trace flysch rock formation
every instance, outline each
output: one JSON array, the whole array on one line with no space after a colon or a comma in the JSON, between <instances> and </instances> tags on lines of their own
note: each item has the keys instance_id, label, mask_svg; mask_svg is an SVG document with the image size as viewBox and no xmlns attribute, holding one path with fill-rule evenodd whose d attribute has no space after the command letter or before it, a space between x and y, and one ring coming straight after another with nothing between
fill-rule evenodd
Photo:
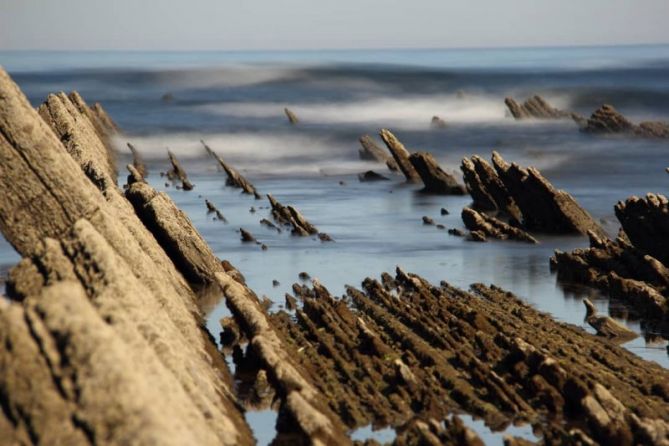
<instances>
[{"instance_id":1,"label":"flysch rock formation","mask_svg":"<svg viewBox=\"0 0 669 446\"><path fill-rule=\"evenodd\" d=\"M477 231L483 234L487 238L493 238L501 240L512 240L521 241L534 244L538 243L537 239L521 229L512 226L498 219L481 212L466 207L463 208L461 216L466 228L473 232Z\"/></svg>"},{"instance_id":2,"label":"flysch rock formation","mask_svg":"<svg viewBox=\"0 0 669 446\"><path fill-rule=\"evenodd\" d=\"M669 123L648 121L635 125L619 112L611 105L605 104L593 112L582 127L583 132L602 134L627 134L649 138L669 138Z\"/></svg>"},{"instance_id":3,"label":"flysch rock formation","mask_svg":"<svg viewBox=\"0 0 669 446\"><path fill-rule=\"evenodd\" d=\"M200 236L166 196L154 193L132 167L127 194L143 206L147 227L99 163L79 164L4 71L0 74L0 231L23 258L11 272L7 289L12 302L3 300L0 306L0 334L5 349L0 350L0 393L4 405L0 417L0 434L12 444L251 444L255 443L237 400L228 368L206 329L195 292L184 278L189 270L214 275L213 281L226 297L248 339L252 339L265 368L280 391L282 429L291 432L301 442L316 444L348 444L341 420L317 402L325 399L315 388L302 385L299 369L291 368L282 360L288 356L269 325L261 325L265 313L255 311L257 298L243 285L243 277L227 262L219 262L200 243ZM89 153L80 158L95 160ZM147 216L160 221L155 225Z\"/></svg>"},{"instance_id":4,"label":"flysch rock formation","mask_svg":"<svg viewBox=\"0 0 669 446\"><path fill-rule=\"evenodd\" d=\"M510 97L505 98L505 103L512 116L517 120L530 119L572 119L578 123L586 121L582 116L572 112L560 110L551 106L545 99L538 95L534 95L521 104Z\"/></svg>"},{"instance_id":5,"label":"flysch rock formation","mask_svg":"<svg viewBox=\"0 0 669 446\"><path fill-rule=\"evenodd\" d=\"M203 141L201 141L207 153L215 159L227 174L226 184L229 186L241 189L244 193L252 195L257 199L261 199L260 195L252 184L235 169L227 163Z\"/></svg>"},{"instance_id":6,"label":"flysch rock formation","mask_svg":"<svg viewBox=\"0 0 669 446\"><path fill-rule=\"evenodd\" d=\"M448 195L463 195L467 192L465 187L457 182L456 178L442 169L432 155L427 152L415 152L409 156L409 160L415 171L420 177L425 187L423 191L429 193Z\"/></svg>"},{"instance_id":7,"label":"flysch rock formation","mask_svg":"<svg viewBox=\"0 0 669 446\"><path fill-rule=\"evenodd\" d=\"M87 166L93 163L98 164L100 168L100 173L103 173L108 180L115 180L117 173L111 149L104 142L90 117L92 114L81 97L74 92L71 96L77 98L78 107L64 92L56 94L50 94L45 101L38 109L39 114L59 138L70 154L80 165Z\"/></svg>"},{"instance_id":8,"label":"flysch rock formation","mask_svg":"<svg viewBox=\"0 0 669 446\"><path fill-rule=\"evenodd\" d=\"M20 302L2 303L3 344L17 347L0 351L3 368L0 386L3 402L2 422L11 441L27 438L33 444L123 444L135 438L141 443L252 444L252 436L231 393L232 386L223 361L202 325L194 293L152 235L140 221L109 175L103 160L85 152L87 132L74 131L68 148L58 139L58 130L68 126L73 115L61 111L63 99L52 98L49 123L41 118L6 73L0 69L0 231L23 258L13 273L12 297ZM193 422L197 430L187 427Z\"/></svg>"},{"instance_id":9,"label":"flysch rock formation","mask_svg":"<svg viewBox=\"0 0 669 446\"><path fill-rule=\"evenodd\" d=\"M96 103L90 107L77 91L72 91L68 96L70 100L81 113L88 117L106 148L107 152L108 161L114 172L118 175L116 164L116 151L112 142L113 137L120 133L120 129L107 113L100 103Z\"/></svg>"},{"instance_id":10,"label":"flysch rock formation","mask_svg":"<svg viewBox=\"0 0 669 446\"><path fill-rule=\"evenodd\" d=\"M421 178L409 160L410 153L408 151L401 142L397 139L393 133L386 129L382 129L380 132L380 136L389 150L399 169L404 175L407 181L413 183L420 182Z\"/></svg>"},{"instance_id":11,"label":"flysch rock formation","mask_svg":"<svg viewBox=\"0 0 669 446\"><path fill-rule=\"evenodd\" d=\"M193 190L194 186L190 181L186 172L182 167L174 153L168 150L168 157L170 161L172 168L167 172L167 176L170 180L175 181L180 181L182 189L188 191Z\"/></svg>"},{"instance_id":12,"label":"flysch rock formation","mask_svg":"<svg viewBox=\"0 0 669 446\"><path fill-rule=\"evenodd\" d=\"M366 278L360 290L349 286L345 296L336 299L316 280L312 287L295 284L292 292L302 304L293 315L282 311L269 316L292 353L289 357L308 372L308 381L328 395L327 405L351 428L362 426L410 426L417 415L420 423L439 426L452 412L476 414L493 430L502 430L510 424L529 423L544 444L663 444L669 440L669 372L654 363L646 362L623 348L574 326L557 322L501 289L477 284L467 293L442 282L438 287L417 276L398 269L395 276L384 274L381 281Z\"/></svg>"},{"instance_id":13,"label":"flysch rock formation","mask_svg":"<svg viewBox=\"0 0 669 446\"><path fill-rule=\"evenodd\" d=\"M527 231L544 233L565 234L587 234L589 230L601 237L606 235L603 229L575 200L571 195L564 191L556 189L535 167L524 168L514 163L508 163L498 153L493 151L492 158L493 169L478 156L463 160L462 166L465 182L474 200L473 207L480 210L495 210L504 211L514 224Z\"/></svg>"},{"instance_id":14,"label":"flysch rock formation","mask_svg":"<svg viewBox=\"0 0 669 446\"><path fill-rule=\"evenodd\" d=\"M551 266L557 273L559 281L567 283L578 283L597 288L609 294L610 297L623 301L645 320L656 321L662 327L669 326L669 270L667 266L669 259L664 248L669 242L669 235L665 226L669 207L668 200L661 195L650 194L644 199L633 197L616 205L615 210L623 229L618 237L613 240L590 233L590 248L578 249L568 253L557 250L551 260Z\"/></svg>"},{"instance_id":15,"label":"flysch rock formation","mask_svg":"<svg viewBox=\"0 0 669 446\"><path fill-rule=\"evenodd\" d=\"M361 147L359 150L359 156L361 160L377 161L386 165L390 171L398 171L398 167L393 157L376 144L373 138L369 135L363 135L359 140Z\"/></svg>"}]
</instances>

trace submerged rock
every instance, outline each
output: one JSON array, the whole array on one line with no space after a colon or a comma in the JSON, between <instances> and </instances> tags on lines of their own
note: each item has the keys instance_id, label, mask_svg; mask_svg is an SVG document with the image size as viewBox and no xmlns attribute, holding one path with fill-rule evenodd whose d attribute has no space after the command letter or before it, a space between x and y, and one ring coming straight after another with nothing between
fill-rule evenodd
<instances>
[{"instance_id":1,"label":"submerged rock","mask_svg":"<svg viewBox=\"0 0 669 446\"><path fill-rule=\"evenodd\" d=\"M217 219L222 222L227 223L227 220L220 210L212 203L208 200L204 200L207 208L207 212L210 213L214 213Z\"/></svg>"},{"instance_id":2,"label":"submerged rock","mask_svg":"<svg viewBox=\"0 0 669 446\"><path fill-rule=\"evenodd\" d=\"M528 233L518 228L509 225L499 220L484 213L480 213L470 208L464 208L461 215L466 228L471 231L483 234L484 238L493 238L501 240L516 240L534 244L538 243L537 239L532 236Z\"/></svg>"},{"instance_id":3,"label":"submerged rock","mask_svg":"<svg viewBox=\"0 0 669 446\"><path fill-rule=\"evenodd\" d=\"M447 122L438 116L433 116L431 120L430 125L433 129L442 129L447 127Z\"/></svg>"},{"instance_id":4,"label":"submerged rock","mask_svg":"<svg viewBox=\"0 0 669 446\"><path fill-rule=\"evenodd\" d=\"M459 184L455 178L443 170L441 168L431 154L427 152L417 152L410 155L409 160L413 167L420 177L425 186L424 191L430 193L452 195L462 195L466 194L466 189L463 185Z\"/></svg>"},{"instance_id":5,"label":"submerged rock","mask_svg":"<svg viewBox=\"0 0 669 446\"><path fill-rule=\"evenodd\" d=\"M214 158L219 164L222 169L226 172L227 176L226 185L241 189L244 193L252 195L257 199L261 199L260 195L256 190L254 186L235 169L227 163L202 140L200 140L208 154Z\"/></svg>"},{"instance_id":6,"label":"submerged rock","mask_svg":"<svg viewBox=\"0 0 669 446\"><path fill-rule=\"evenodd\" d=\"M360 182L368 182L383 181L387 181L390 179L386 177L371 170L370 170L360 174L359 173L358 178Z\"/></svg>"},{"instance_id":7,"label":"submerged rock","mask_svg":"<svg viewBox=\"0 0 669 446\"><path fill-rule=\"evenodd\" d=\"M420 182L420 177L409 160L410 154L401 142L387 129L382 129L380 132L380 136L386 145L390 152L398 167L404 175L408 182Z\"/></svg>"},{"instance_id":8,"label":"submerged rock","mask_svg":"<svg viewBox=\"0 0 669 446\"><path fill-rule=\"evenodd\" d=\"M638 125L634 124L626 118L611 105L606 104L594 111L581 130L590 133L617 134L629 134L642 137L655 138L669 138L669 123L657 122L643 122Z\"/></svg>"},{"instance_id":9,"label":"submerged rock","mask_svg":"<svg viewBox=\"0 0 669 446\"><path fill-rule=\"evenodd\" d=\"M253 235L248 231L242 228L240 228L241 240L243 242L253 242L253 243L257 242L257 241Z\"/></svg>"}]
</instances>

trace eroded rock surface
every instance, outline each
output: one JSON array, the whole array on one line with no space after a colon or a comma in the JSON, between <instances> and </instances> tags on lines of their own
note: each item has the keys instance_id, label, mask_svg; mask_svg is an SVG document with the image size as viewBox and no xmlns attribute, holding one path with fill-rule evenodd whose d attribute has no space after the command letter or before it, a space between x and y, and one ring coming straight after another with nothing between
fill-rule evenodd
<instances>
[{"instance_id":1,"label":"eroded rock surface","mask_svg":"<svg viewBox=\"0 0 669 446\"><path fill-rule=\"evenodd\" d=\"M0 69L0 231L24 258L12 275L13 304L2 303L2 338L13 337L15 349L0 349L0 362L3 366L0 389L3 401L2 427L9 428L13 439L25 439L34 444L91 444L95 441L121 445L132 439L142 444L237 444L250 444L253 438L233 397L227 367L203 328L194 292L112 181L110 173L90 145L80 143L94 134L84 129L86 121L69 112L64 96L50 97L50 104L42 109L56 129L74 122L71 145L67 149L59 139L59 131L52 131L5 72Z\"/></svg>"},{"instance_id":2,"label":"eroded rock surface","mask_svg":"<svg viewBox=\"0 0 669 446\"><path fill-rule=\"evenodd\" d=\"M420 277L398 269L395 278L385 274L382 282L366 278L360 290L349 286L345 297L335 298L316 280L312 288L295 284L292 291L303 306L292 316L282 311L270 317L292 352L290 356L309 375L305 377L328 396L327 405L351 428L372 424L376 426L402 426L416 416L441 421L454 411L477 414L493 429L501 429L513 422L531 423L538 435L559 443L582 438L601 444L661 444L667 440L669 413L669 372L576 327L556 322L500 288L474 285L471 292L464 292L444 283L436 287Z\"/></svg>"}]
</instances>

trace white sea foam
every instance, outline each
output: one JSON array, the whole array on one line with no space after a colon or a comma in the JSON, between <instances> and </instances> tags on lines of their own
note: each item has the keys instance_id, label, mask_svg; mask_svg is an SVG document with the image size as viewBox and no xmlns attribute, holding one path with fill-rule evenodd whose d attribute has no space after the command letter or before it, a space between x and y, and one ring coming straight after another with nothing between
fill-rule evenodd
<instances>
[{"instance_id":1,"label":"white sea foam","mask_svg":"<svg viewBox=\"0 0 669 446\"><path fill-rule=\"evenodd\" d=\"M323 124L362 124L378 127L387 126L395 128L414 129L423 129L427 127L432 117L436 115L451 123L499 122L505 120L506 108L502 98L482 95L466 95L459 97L453 93L444 95L389 97L382 97L359 101L306 104L285 104L264 102L246 103L221 103L198 106L199 110L224 116L256 118L281 118L284 106L290 107L304 123Z\"/></svg>"}]
</instances>

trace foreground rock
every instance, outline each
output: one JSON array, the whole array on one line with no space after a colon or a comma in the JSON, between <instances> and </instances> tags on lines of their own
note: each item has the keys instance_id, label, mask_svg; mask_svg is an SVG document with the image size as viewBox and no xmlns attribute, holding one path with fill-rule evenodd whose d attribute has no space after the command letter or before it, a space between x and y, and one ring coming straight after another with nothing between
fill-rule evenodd
<instances>
[{"instance_id":1,"label":"foreground rock","mask_svg":"<svg viewBox=\"0 0 669 446\"><path fill-rule=\"evenodd\" d=\"M530 423L547 444L583 443L616 444L663 444L669 434L669 372L579 328L557 322L499 288L474 285L471 292L463 292L444 283L436 287L420 277L397 270L395 277L385 274L382 282L366 278L360 290L349 287L344 298L334 298L317 280L311 288L295 284L292 291L304 305L293 316L282 311L270 317L294 353L290 355L308 374L309 382L329 395L327 404L351 428L368 425L400 427L417 416L422 419L444 420L452 412L477 414L494 430L505 428L510 423Z\"/></svg>"},{"instance_id":2,"label":"foreground rock","mask_svg":"<svg viewBox=\"0 0 669 446\"><path fill-rule=\"evenodd\" d=\"M108 133L102 133L95 125L102 126L77 93L73 93L77 99L81 109L76 106L64 92L56 94L50 94L47 99L38 109L39 114L59 138L72 157L82 166L96 164L107 179L115 181L117 173L112 149L105 143L108 137Z\"/></svg>"},{"instance_id":3,"label":"foreground rock","mask_svg":"<svg viewBox=\"0 0 669 446\"><path fill-rule=\"evenodd\" d=\"M634 124L626 118L611 105L606 104L594 111L582 128L582 130L589 133L612 134L629 134L642 137L653 138L669 138L669 123L657 122L642 122L638 125Z\"/></svg>"},{"instance_id":4,"label":"foreground rock","mask_svg":"<svg viewBox=\"0 0 669 446\"><path fill-rule=\"evenodd\" d=\"M584 120L581 116L575 113L561 110L553 107L544 99L541 96L535 95L526 100L524 103L520 104L510 97L505 98L505 102L511 114L516 120L531 119L574 119L577 123Z\"/></svg>"},{"instance_id":5,"label":"foreground rock","mask_svg":"<svg viewBox=\"0 0 669 446\"><path fill-rule=\"evenodd\" d=\"M410 154L401 142L387 129L382 129L380 132L380 136L386 145L400 170L404 175L408 182L420 182L420 177L413 166L409 159Z\"/></svg>"},{"instance_id":6,"label":"foreground rock","mask_svg":"<svg viewBox=\"0 0 669 446\"><path fill-rule=\"evenodd\" d=\"M140 221L115 184L101 157L96 156L94 133L86 131L86 120L73 118L63 97L50 99L49 124L57 128L75 123L68 150L4 71L0 70L0 213L0 231L24 258L12 273L11 297L18 302L2 302L0 309L2 343L10 349L0 349L0 392L3 396L3 413L0 417L4 440L10 443L53 444L123 444L129 437L139 444L252 444L252 436L232 395L232 386L225 364L202 326L202 318L197 309L195 294L149 230Z\"/></svg>"},{"instance_id":7,"label":"foreground rock","mask_svg":"<svg viewBox=\"0 0 669 446\"><path fill-rule=\"evenodd\" d=\"M257 199L261 199L260 195L256 190L254 186L235 169L231 166L223 161L224 160L203 141L201 141L207 153L215 159L227 174L227 179L226 184L229 186L241 189L244 193L252 195Z\"/></svg>"},{"instance_id":8,"label":"foreground rock","mask_svg":"<svg viewBox=\"0 0 669 446\"><path fill-rule=\"evenodd\" d=\"M473 232L478 232L483 234L485 238L493 238L501 240L513 240L536 244L538 241L528 233L518 228L509 225L499 220L484 213L480 213L470 208L463 208L462 215L462 219L467 229Z\"/></svg>"},{"instance_id":9,"label":"foreground rock","mask_svg":"<svg viewBox=\"0 0 669 446\"><path fill-rule=\"evenodd\" d=\"M432 155L427 152L417 152L410 155L409 160L413 167L420 177L425 186L424 191L430 193L449 195L462 195L466 194L466 189L463 185L459 184L453 176L445 172L438 164Z\"/></svg>"},{"instance_id":10,"label":"foreground rock","mask_svg":"<svg viewBox=\"0 0 669 446\"><path fill-rule=\"evenodd\" d=\"M561 234L587 234L590 230L599 236L605 236L605 232L600 226L575 200L571 195L564 191L555 189L534 167L524 168L514 163L507 163L497 152L493 152L492 159L494 169L478 157L463 160L462 167L466 184L474 200L473 207L483 210L498 210L509 216L514 225L528 231Z\"/></svg>"},{"instance_id":11,"label":"foreground rock","mask_svg":"<svg viewBox=\"0 0 669 446\"><path fill-rule=\"evenodd\" d=\"M163 249L189 281L200 284L209 284L213 282L215 273L221 270L220 261L213 253L209 246L196 229L187 215L176 206L166 193L157 191L145 182L137 182L129 184L126 190L126 197L134 208L137 215L151 232Z\"/></svg>"}]
</instances>

